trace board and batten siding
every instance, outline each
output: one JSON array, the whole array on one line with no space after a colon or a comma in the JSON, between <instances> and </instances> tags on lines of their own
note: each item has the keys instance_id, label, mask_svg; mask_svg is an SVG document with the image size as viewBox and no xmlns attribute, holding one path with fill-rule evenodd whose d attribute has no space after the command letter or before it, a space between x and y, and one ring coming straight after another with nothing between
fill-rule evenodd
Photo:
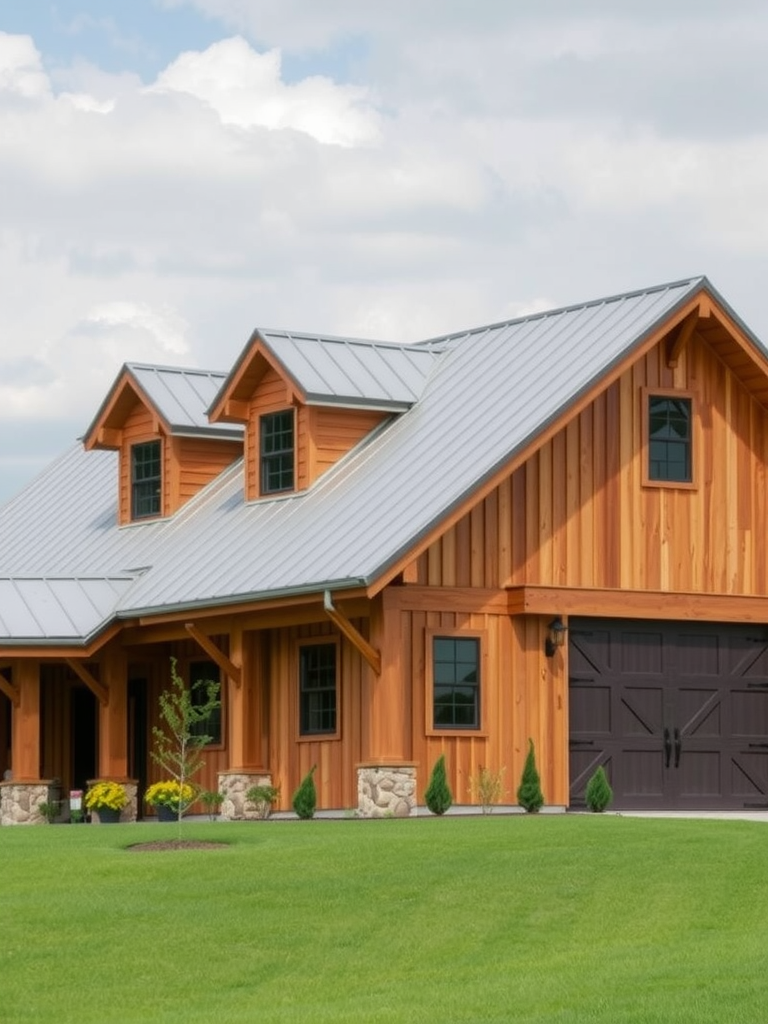
<instances>
[{"instance_id":1,"label":"board and batten siding","mask_svg":"<svg viewBox=\"0 0 768 1024\"><path fill-rule=\"evenodd\" d=\"M705 344L692 344L685 350L674 372L667 367L661 345L633 366L420 556L414 581L427 586L496 587L535 585L737 595L768 594L768 568L763 554L766 531L766 462L768 458L768 412ZM643 485L644 446L642 404L649 388L689 393L693 400L694 488Z\"/></svg>"}]
</instances>

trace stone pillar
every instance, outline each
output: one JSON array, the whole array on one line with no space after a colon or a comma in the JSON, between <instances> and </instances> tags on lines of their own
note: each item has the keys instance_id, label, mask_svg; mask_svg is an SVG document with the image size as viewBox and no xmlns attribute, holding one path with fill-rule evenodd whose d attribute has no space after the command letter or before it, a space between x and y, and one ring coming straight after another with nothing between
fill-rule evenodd
<instances>
[{"instance_id":1,"label":"stone pillar","mask_svg":"<svg viewBox=\"0 0 768 1024\"><path fill-rule=\"evenodd\" d=\"M0 825L45 824L46 818L40 810L40 805L44 803L58 802L61 797L60 783L56 780L16 781L11 780L0 783Z\"/></svg>"},{"instance_id":2,"label":"stone pillar","mask_svg":"<svg viewBox=\"0 0 768 1024\"><path fill-rule=\"evenodd\" d=\"M360 818L407 817L416 815L416 763L401 763L396 765L374 764L361 764L357 766L358 782L358 814Z\"/></svg>"},{"instance_id":3,"label":"stone pillar","mask_svg":"<svg viewBox=\"0 0 768 1024\"><path fill-rule=\"evenodd\" d=\"M258 818L256 810L246 799L246 794L251 787L258 786L272 786L271 774L267 771L241 769L218 772L218 789L224 796L220 811L220 815L223 820L239 820L243 819L254 820Z\"/></svg>"}]
</instances>

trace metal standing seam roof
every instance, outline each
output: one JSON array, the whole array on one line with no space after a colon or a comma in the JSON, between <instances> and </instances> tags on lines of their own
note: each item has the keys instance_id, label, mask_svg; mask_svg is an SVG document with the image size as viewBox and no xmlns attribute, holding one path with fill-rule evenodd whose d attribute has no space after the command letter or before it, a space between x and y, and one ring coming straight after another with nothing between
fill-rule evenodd
<instances>
[{"instance_id":1,"label":"metal standing seam roof","mask_svg":"<svg viewBox=\"0 0 768 1024\"><path fill-rule=\"evenodd\" d=\"M322 336L271 330L260 330L255 333L280 362L304 393L309 404L341 404L404 411L418 400L436 361L436 353L409 345L370 341L326 335Z\"/></svg>"},{"instance_id":2,"label":"metal standing seam roof","mask_svg":"<svg viewBox=\"0 0 768 1024\"><path fill-rule=\"evenodd\" d=\"M113 616L120 596L133 581L129 578L75 579L35 579L11 578L0 580L0 639L28 642L81 642L90 638Z\"/></svg>"},{"instance_id":3,"label":"metal standing seam roof","mask_svg":"<svg viewBox=\"0 0 768 1024\"><path fill-rule=\"evenodd\" d=\"M205 435L238 438L242 437L243 428L240 424L210 423L207 416L207 411L226 377L224 372L132 363L125 363L86 434L90 434L94 424L100 419L102 413L115 389L126 374L132 379L160 416L169 426L173 434Z\"/></svg>"},{"instance_id":4,"label":"metal standing seam roof","mask_svg":"<svg viewBox=\"0 0 768 1024\"><path fill-rule=\"evenodd\" d=\"M55 502L65 474L76 474L81 488L96 497L89 527L65 518L52 538L53 516L39 523L40 533L25 515L24 494L0 511L0 576L25 564L25 555L42 569L64 564L74 577L80 563L106 576L140 566L147 569L121 592L113 614L125 616L163 612L371 583L516 454L525 451L539 433L645 339L654 328L708 283L702 277L436 339L426 345L441 352L426 379L420 399L408 410L377 429L315 482L307 492L245 503L242 462L232 465L169 520L120 530L115 527L115 465L90 463L96 452L71 452L67 462L40 482L36 508ZM16 542L11 560L2 557L7 526ZM60 544L59 537L73 537L73 548Z\"/></svg>"}]
</instances>

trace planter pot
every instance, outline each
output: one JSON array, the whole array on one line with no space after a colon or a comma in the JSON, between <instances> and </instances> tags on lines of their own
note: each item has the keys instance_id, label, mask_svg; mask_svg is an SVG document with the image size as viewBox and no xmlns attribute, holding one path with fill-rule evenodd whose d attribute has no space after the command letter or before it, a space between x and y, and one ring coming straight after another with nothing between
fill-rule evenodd
<instances>
[{"instance_id":1,"label":"planter pot","mask_svg":"<svg viewBox=\"0 0 768 1024\"><path fill-rule=\"evenodd\" d=\"M99 821L101 824L114 823L119 823L121 811L110 808L98 808L97 811L99 817Z\"/></svg>"},{"instance_id":2,"label":"planter pot","mask_svg":"<svg viewBox=\"0 0 768 1024\"><path fill-rule=\"evenodd\" d=\"M156 809L158 822L172 822L177 820L177 812L172 807L165 805L158 805Z\"/></svg>"}]
</instances>

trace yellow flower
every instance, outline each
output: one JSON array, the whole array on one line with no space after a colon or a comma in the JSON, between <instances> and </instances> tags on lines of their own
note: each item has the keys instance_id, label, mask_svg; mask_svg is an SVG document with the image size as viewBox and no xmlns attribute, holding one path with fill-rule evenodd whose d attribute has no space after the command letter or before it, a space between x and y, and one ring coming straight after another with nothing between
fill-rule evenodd
<instances>
[{"instance_id":1,"label":"yellow flower","mask_svg":"<svg viewBox=\"0 0 768 1024\"><path fill-rule=\"evenodd\" d=\"M193 801L195 794L193 787L186 782L182 787L177 780L164 780L153 784L146 790L144 797L146 803L155 806L163 805L177 810L180 804L186 809Z\"/></svg>"},{"instance_id":2,"label":"yellow flower","mask_svg":"<svg viewBox=\"0 0 768 1024\"><path fill-rule=\"evenodd\" d=\"M112 781L100 781L91 786L85 795L85 805L88 810L104 808L115 810L120 810L129 802L126 790L122 784Z\"/></svg>"}]
</instances>

